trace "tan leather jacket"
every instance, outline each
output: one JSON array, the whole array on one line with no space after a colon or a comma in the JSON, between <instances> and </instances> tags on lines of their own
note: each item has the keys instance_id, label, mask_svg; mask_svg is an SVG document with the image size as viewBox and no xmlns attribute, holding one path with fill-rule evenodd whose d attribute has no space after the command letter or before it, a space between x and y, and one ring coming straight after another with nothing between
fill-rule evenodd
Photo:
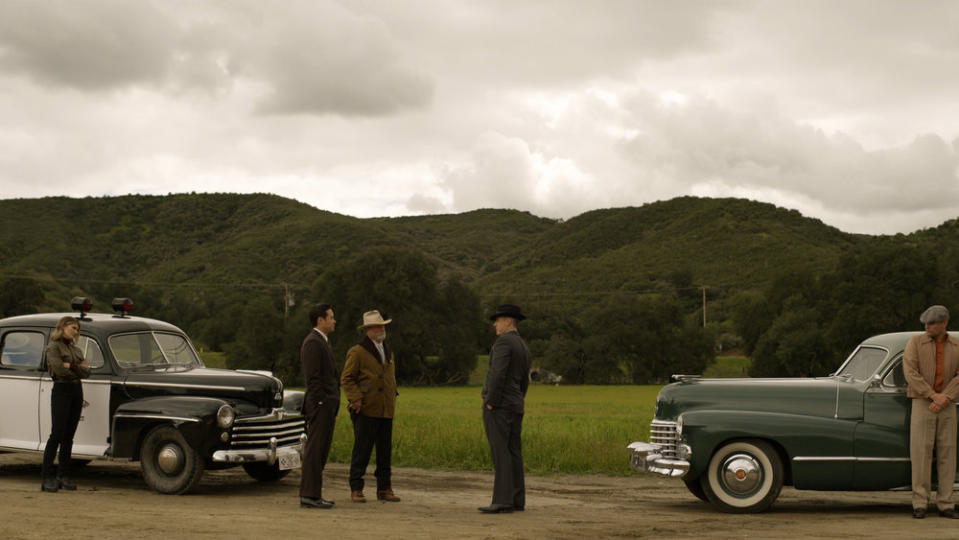
<instances>
[{"instance_id":1,"label":"tan leather jacket","mask_svg":"<svg viewBox=\"0 0 959 540\"><path fill-rule=\"evenodd\" d=\"M395 399L398 394L395 376L395 364L393 355L389 348L385 348L387 359L385 363L380 361L374 345L369 338L364 338L362 342L349 349L341 377L341 385L350 403L362 398L361 415L377 418L393 418L395 411Z\"/></svg>"}]
</instances>

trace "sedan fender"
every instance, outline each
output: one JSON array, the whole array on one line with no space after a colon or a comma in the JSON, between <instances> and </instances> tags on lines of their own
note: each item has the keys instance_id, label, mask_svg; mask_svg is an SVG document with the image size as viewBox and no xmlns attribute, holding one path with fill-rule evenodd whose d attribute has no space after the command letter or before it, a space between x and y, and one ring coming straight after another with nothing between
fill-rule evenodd
<instances>
[{"instance_id":1,"label":"sedan fender","mask_svg":"<svg viewBox=\"0 0 959 540\"><path fill-rule=\"evenodd\" d=\"M787 485L796 479L796 487L802 489L829 489L833 486L849 485L852 480L853 435L858 421L778 412L719 410L688 411L682 415L681 438L693 449L688 478L696 479L707 471L711 457L721 445L734 440L755 440L768 441L779 452L786 467Z\"/></svg>"},{"instance_id":2,"label":"sedan fender","mask_svg":"<svg viewBox=\"0 0 959 540\"><path fill-rule=\"evenodd\" d=\"M137 458L140 445L147 432L159 425L170 425L179 431L190 446L201 456L210 456L215 446L223 444L220 434L229 432L229 427L221 427L217 422L217 414L223 406L230 406L226 401L215 398L187 396L160 396L137 400L120 405L113 416L112 435L112 455L116 458Z\"/></svg>"}]
</instances>

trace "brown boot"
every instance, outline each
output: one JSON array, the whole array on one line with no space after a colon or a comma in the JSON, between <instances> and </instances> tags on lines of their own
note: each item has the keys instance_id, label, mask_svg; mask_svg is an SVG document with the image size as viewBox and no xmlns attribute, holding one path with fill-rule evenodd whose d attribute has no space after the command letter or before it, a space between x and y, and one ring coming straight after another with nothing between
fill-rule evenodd
<instances>
[{"instance_id":1,"label":"brown boot","mask_svg":"<svg viewBox=\"0 0 959 540\"><path fill-rule=\"evenodd\" d=\"M355 503L364 503L367 501L362 491L363 490L352 490L351 493L351 501Z\"/></svg>"},{"instance_id":2,"label":"brown boot","mask_svg":"<svg viewBox=\"0 0 959 540\"><path fill-rule=\"evenodd\" d=\"M400 502L401 499L393 493L392 489L386 490L377 490L377 500L383 501L394 502Z\"/></svg>"}]
</instances>

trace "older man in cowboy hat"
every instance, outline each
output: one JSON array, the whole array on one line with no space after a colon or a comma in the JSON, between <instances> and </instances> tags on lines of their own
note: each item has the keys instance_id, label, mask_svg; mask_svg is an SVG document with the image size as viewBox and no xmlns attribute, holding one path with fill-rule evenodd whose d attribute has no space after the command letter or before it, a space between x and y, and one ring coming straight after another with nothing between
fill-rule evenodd
<instances>
[{"instance_id":1,"label":"older man in cowboy hat","mask_svg":"<svg viewBox=\"0 0 959 540\"><path fill-rule=\"evenodd\" d=\"M903 354L903 372L908 383L907 397L912 398L910 429L910 453L912 469L912 495L913 517L918 519L925 518L931 489L930 480L934 447L939 481L936 502L940 516L959 520L952 498L956 467L957 417L956 400L959 395L959 340L949 335L946 329L950 318L947 308L941 305L934 305L925 310L920 317L920 322L924 324L925 332L911 337Z\"/></svg>"},{"instance_id":2,"label":"older man in cowboy hat","mask_svg":"<svg viewBox=\"0 0 959 540\"><path fill-rule=\"evenodd\" d=\"M494 486L491 504L478 509L484 513L502 513L525 510L525 489L521 439L522 421L524 413L524 400L528 388L531 361L529 350L517 331L517 323L525 318L518 306L505 304L496 308L490 319L498 336L491 349L487 374L482 392L483 406L483 422L490 448L494 469Z\"/></svg>"},{"instance_id":3,"label":"older man in cowboy hat","mask_svg":"<svg viewBox=\"0 0 959 540\"><path fill-rule=\"evenodd\" d=\"M361 341L348 351L341 379L341 385L349 402L349 411L353 423L354 439L349 477L352 503L367 502L363 493L364 477L374 445L376 449L376 469L374 473L377 484L377 500L399 503L400 499L393 493L391 485L391 459L392 427L397 393L394 356L385 342L387 326L393 319L384 320L379 311L371 310L363 314L363 323L357 327L364 335Z\"/></svg>"}]
</instances>

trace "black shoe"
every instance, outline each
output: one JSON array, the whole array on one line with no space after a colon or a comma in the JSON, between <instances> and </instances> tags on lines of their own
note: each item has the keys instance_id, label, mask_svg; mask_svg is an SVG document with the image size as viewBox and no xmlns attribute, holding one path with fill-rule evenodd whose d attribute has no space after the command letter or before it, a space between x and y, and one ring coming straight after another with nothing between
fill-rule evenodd
<instances>
[{"instance_id":1,"label":"black shoe","mask_svg":"<svg viewBox=\"0 0 959 540\"><path fill-rule=\"evenodd\" d=\"M57 478L57 483L59 487L65 490L72 491L77 490L77 485L71 481L68 477L64 477L60 478Z\"/></svg>"},{"instance_id":2,"label":"black shoe","mask_svg":"<svg viewBox=\"0 0 959 540\"><path fill-rule=\"evenodd\" d=\"M952 519L959 519L959 514L953 509L949 509L945 510L939 510L939 516L942 517Z\"/></svg>"},{"instance_id":3,"label":"black shoe","mask_svg":"<svg viewBox=\"0 0 959 540\"><path fill-rule=\"evenodd\" d=\"M912 513L912 517L916 519L922 519L925 517L926 513L926 509L924 508L914 508Z\"/></svg>"},{"instance_id":4,"label":"black shoe","mask_svg":"<svg viewBox=\"0 0 959 540\"><path fill-rule=\"evenodd\" d=\"M513 511L517 512L521 512L525 511L525 506L513 506Z\"/></svg>"},{"instance_id":5,"label":"black shoe","mask_svg":"<svg viewBox=\"0 0 959 540\"><path fill-rule=\"evenodd\" d=\"M53 478L43 478L41 487L42 491L49 492L57 492L59 488L58 482Z\"/></svg>"},{"instance_id":6,"label":"black shoe","mask_svg":"<svg viewBox=\"0 0 959 540\"><path fill-rule=\"evenodd\" d=\"M483 513L510 513L514 510L512 506L499 504L492 504L485 507L479 507L478 510Z\"/></svg>"},{"instance_id":7,"label":"black shoe","mask_svg":"<svg viewBox=\"0 0 959 540\"><path fill-rule=\"evenodd\" d=\"M302 497L301 495L300 500L300 507L311 508L329 509L333 507L335 503L331 501L320 498Z\"/></svg>"}]
</instances>

